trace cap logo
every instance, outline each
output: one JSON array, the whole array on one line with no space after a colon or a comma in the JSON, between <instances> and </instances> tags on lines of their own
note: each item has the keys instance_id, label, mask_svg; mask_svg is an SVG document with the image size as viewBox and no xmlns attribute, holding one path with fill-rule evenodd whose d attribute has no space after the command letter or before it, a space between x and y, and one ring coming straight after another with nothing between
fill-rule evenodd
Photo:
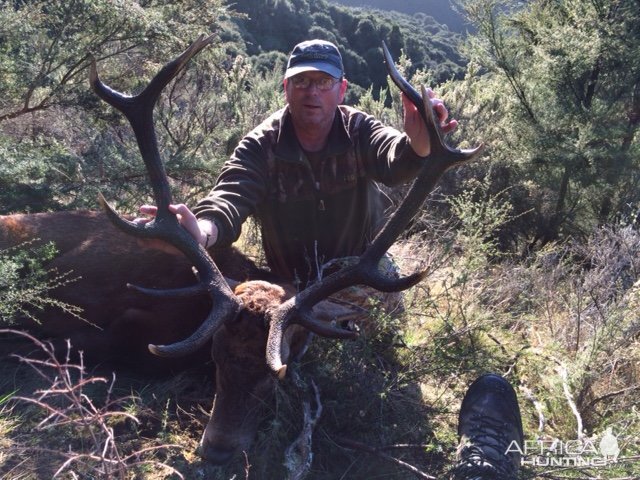
<instances>
[{"instance_id":1,"label":"cap logo","mask_svg":"<svg viewBox=\"0 0 640 480\"><path fill-rule=\"evenodd\" d=\"M314 59L327 59L329 58L329 54L317 53L310 52L305 54L306 57Z\"/></svg>"}]
</instances>

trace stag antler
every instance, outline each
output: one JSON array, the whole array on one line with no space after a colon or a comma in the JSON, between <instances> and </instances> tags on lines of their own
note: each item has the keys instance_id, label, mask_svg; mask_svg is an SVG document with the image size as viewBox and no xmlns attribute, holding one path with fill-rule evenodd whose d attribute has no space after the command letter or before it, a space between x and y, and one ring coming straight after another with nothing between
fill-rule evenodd
<instances>
[{"instance_id":1,"label":"stag antler","mask_svg":"<svg viewBox=\"0 0 640 480\"><path fill-rule=\"evenodd\" d=\"M153 119L153 109L163 89L186 65L190 59L213 41L213 36L206 37L200 36L183 53L163 67L140 94L133 96L128 96L113 90L101 82L98 76L95 62L92 58L90 73L90 85L97 95L124 114L133 128L141 154L148 172L153 189L155 202L158 208L155 219L143 225L122 219L101 195L100 201L109 218L117 227L130 234L138 237L162 239L180 250L192 262L198 273L199 283L193 286L180 289L158 290L129 285L128 286L145 294L162 297L189 296L206 293L212 298L213 306L207 318L196 331L188 339L166 346L149 345L150 352L162 356L180 356L199 348L211 338L213 332L227 320L233 318L241 307L240 302L232 292L213 261L206 251L179 223L175 215L167 208L172 202L172 197L164 166L159 153Z\"/></svg>"},{"instance_id":2,"label":"stag antler","mask_svg":"<svg viewBox=\"0 0 640 480\"><path fill-rule=\"evenodd\" d=\"M421 95L400 75L384 42L383 49L388 71L393 81L417 108L426 125L431 145L431 153L401 204L389 219L377 236L355 264L344 268L305 289L270 313L270 328L267 349L267 362L271 370L281 378L286 374L286 368L281 359L281 345L284 332L290 324L297 323L321 335L340 338L355 337L354 333L338 329L320 322L313 317L312 308L320 301L349 286L360 284L370 286L384 292L399 291L409 288L423 279L428 271L420 271L403 278L389 278L378 270L378 264L384 254L404 230L419 210L441 177L448 169L475 159L483 149L482 144L473 149L461 150L449 147L445 142L435 118L431 102L423 86Z\"/></svg>"}]
</instances>

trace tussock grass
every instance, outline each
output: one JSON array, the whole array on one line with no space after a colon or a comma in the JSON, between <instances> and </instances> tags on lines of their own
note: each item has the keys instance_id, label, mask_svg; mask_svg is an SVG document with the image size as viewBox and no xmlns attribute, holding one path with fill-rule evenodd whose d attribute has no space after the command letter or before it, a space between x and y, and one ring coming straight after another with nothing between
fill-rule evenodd
<instances>
[{"instance_id":1,"label":"tussock grass","mask_svg":"<svg viewBox=\"0 0 640 480\"><path fill-rule=\"evenodd\" d=\"M608 427L617 436L621 451L617 462L600 467L561 468L527 467L522 470L521 478L637 478L640 474L640 415L636 406L640 393L640 277L640 235L631 227L600 229L585 241L550 246L523 259L495 255L492 244L477 249L457 240L455 235L430 237L425 234L396 248L396 260L408 271L418 262L434 266L428 280L405 294L405 313L391 316L374 308L375 327L355 341L339 342L316 338L303 360L264 405L265 413L254 445L221 469L202 463L196 450L212 404L214 384L210 367L195 368L169 379L152 379L120 374L111 388L111 398L130 398L126 403L113 403L114 412L124 417L106 421L121 459L142 451L116 478L285 479L288 475L284 451L302 431L304 401L316 408L311 380L317 385L322 412L311 438L312 462L305 479L373 479L444 478L454 461L458 408L468 384L485 371L498 372L510 380L518 392L527 439L599 441ZM34 430L44 414L37 404L18 401L15 396L36 397L43 384L23 365L3 360L0 390L0 470L4 478L50 478L71 454L82 455L94 447L70 425ZM58 478L109 478L76 466ZM106 406L104 389L88 387L86 393L98 410Z\"/></svg>"}]
</instances>

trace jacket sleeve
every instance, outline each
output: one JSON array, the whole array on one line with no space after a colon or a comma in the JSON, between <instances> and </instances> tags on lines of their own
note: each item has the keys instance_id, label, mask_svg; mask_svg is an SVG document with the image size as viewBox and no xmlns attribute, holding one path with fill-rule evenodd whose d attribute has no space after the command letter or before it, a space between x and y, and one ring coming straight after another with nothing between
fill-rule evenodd
<instances>
[{"instance_id":1,"label":"jacket sleeve","mask_svg":"<svg viewBox=\"0 0 640 480\"><path fill-rule=\"evenodd\" d=\"M414 152L409 143L407 135L391 127L387 127L373 117L365 114L361 121L358 135L359 139L359 152L366 171L373 179L386 185L391 186L406 182L414 178L428 157L420 157Z\"/></svg>"},{"instance_id":2,"label":"jacket sleeve","mask_svg":"<svg viewBox=\"0 0 640 480\"><path fill-rule=\"evenodd\" d=\"M255 212L256 205L262 202L268 191L267 182L268 178L267 159L267 153L263 144L259 141L258 136L252 133L243 138L228 161L224 165L214 187L209 194L196 205L193 210L197 218L203 218L213 221L218 228L218 235L217 246L228 246L237 240L240 235L242 226L247 217Z\"/></svg>"}]
</instances>

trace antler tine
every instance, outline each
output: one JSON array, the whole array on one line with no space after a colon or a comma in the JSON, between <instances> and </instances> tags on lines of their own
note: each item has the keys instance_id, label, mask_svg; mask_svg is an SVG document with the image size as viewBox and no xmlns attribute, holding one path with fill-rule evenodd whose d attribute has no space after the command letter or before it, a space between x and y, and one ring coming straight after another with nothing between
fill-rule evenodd
<instances>
[{"instance_id":1,"label":"antler tine","mask_svg":"<svg viewBox=\"0 0 640 480\"><path fill-rule=\"evenodd\" d=\"M153 110L158 99L165 86L184 68L190 59L213 41L214 36L201 36L180 55L161 69L142 92L134 96L125 95L110 88L99 79L95 59L91 61L89 80L91 86L98 96L125 115L132 127L153 188L154 197L158 210L155 219L145 224L139 224L123 219L101 196L100 201L109 219L119 228L132 235L145 238L159 238L171 244L183 253L192 262L198 273L199 284L181 289L157 290L127 285L147 295L165 297L175 297L208 293L213 302L213 307L206 320L191 336L184 340L170 345L148 345L152 353L163 356L181 356L196 350L210 339L213 332L227 320L235 316L240 308L239 300L235 297L215 264L204 248L184 229L180 225L176 217L168 208L172 201L170 186L158 148L153 119Z\"/></svg>"},{"instance_id":2,"label":"antler tine","mask_svg":"<svg viewBox=\"0 0 640 480\"><path fill-rule=\"evenodd\" d=\"M164 167L157 148L157 141L152 117L155 104L164 88L186 65L190 59L213 41L214 35L206 37L202 35L191 44L183 53L167 64L158 72L143 91L135 96L125 95L110 88L99 79L95 59L91 57L90 72L90 84L95 93L102 99L125 115L133 129L143 158L149 174L160 216L167 215L167 208L171 201L171 193ZM146 161L147 158L154 161Z\"/></svg>"},{"instance_id":3,"label":"antler tine","mask_svg":"<svg viewBox=\"0 0 640 480\"><path fill-rule=\"evenodd\" d=\"M426 276L427 271L420 271L401 278L391 278L383 274L378 268L378 264L385 253L407 227L446 170L477 158L483 150L482 144L473 149L466 150L454 149L446 144L436 120L430 100L424 87L421 95L401 76L394 64L388 49L383 41L383 52L389 74L393 81L417 108L426 125L431 145L431 153L402 202L373 241L355 264L344 268L310 286L272 312L267 348L267 362L270 368L280 378L284 376L286 368L281 359L281 343L284 332L290 323L298 323L320 335L331 336L337 338L350 338L354 334L333 327L322 325L312 317L311 309L315 304L334 293L350 286L358 284L367 285L382 291L398 291L406 289L416 284Z\"/></svg>"}]
</instances>

